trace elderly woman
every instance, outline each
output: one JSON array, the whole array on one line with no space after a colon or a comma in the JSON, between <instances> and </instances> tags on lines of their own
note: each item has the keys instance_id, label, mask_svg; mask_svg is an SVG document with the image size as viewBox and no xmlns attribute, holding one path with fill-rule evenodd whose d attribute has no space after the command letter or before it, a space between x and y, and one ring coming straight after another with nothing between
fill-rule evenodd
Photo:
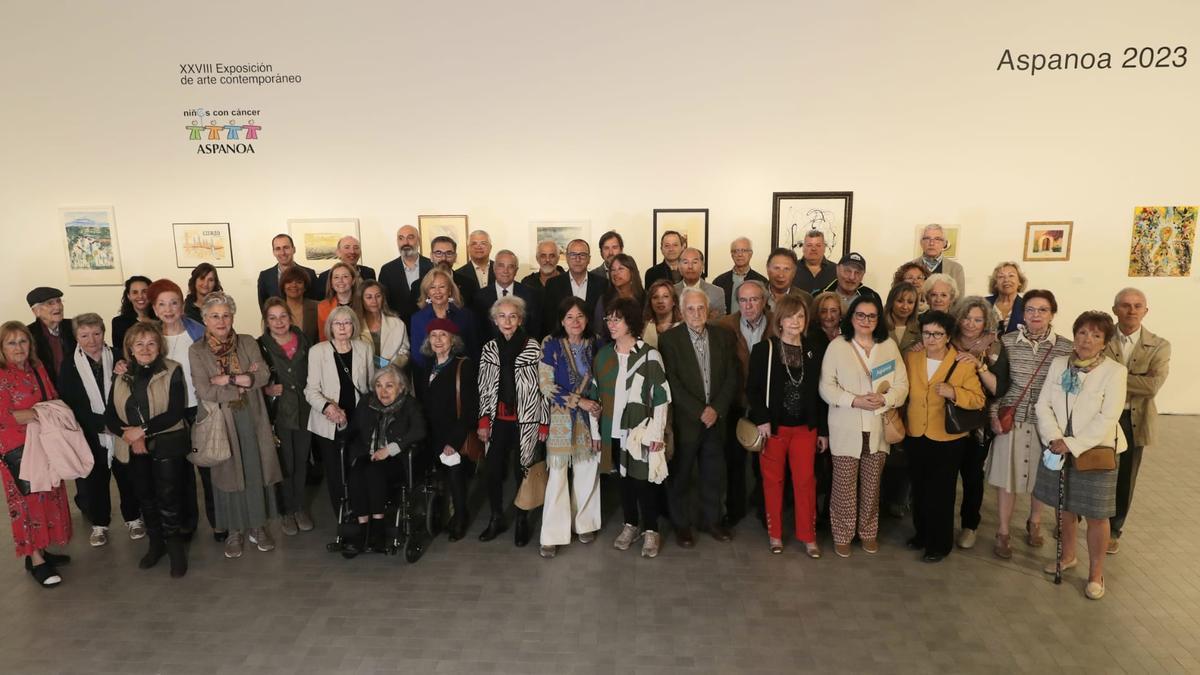
<instances>
[{"instance_id":1,"label":"elderly woman","mask_svg":"<svg viewBox=\"0 0 1200 675\"><path fill-rule=\"evenodd\" d=\"M949 342L955 326L952 316L933 308L919 318L924 349L906 353L905 360L909 387L906 448L908 453L913 491L915 536L908 541L909 548L925 551L922 560L931 563L940 562L950 553L954 543L953 513L956 494L956 480L968 434L949 432L946 427L946 402L964 410L983 410L985 399L973 364L957 360L957 351Z\"/></svg>"},{"instance_id":2,"label":"elderly woman","mask_svg":"<svg viewBox=\"0 0 1200 675\"><path fill-rule=\"evenodd\" d=\"M422 278L416 304L420 308L410 319L410 339L412 344L424 344L430 323L437 319L446 319L454 323L458 328L458 335L464 344L467 355L476 355L478 349L474 321L469 310L463 309L463 299L451 273L435 267ZM428 357L419 351L410 355L415 365L425 368L429 366Z\"/></svg>"},{"instance_id":3,"label":"elderly woman","mask_svg":"<svg viewBox=\"0 0 1200 675\"><path fill-rule=\"evenodd\" d=\"M640 338L644 320L641 308L630 299L617 299L605 319L613 341L603 347L596 356L593 373L601 408L600 415L592 423L592 439L602 447L609 445L619 457L621 502L624 524L613 545L618 550L628 550L637 538L643 538L641 556L649 558L657 557L662 540L657 526L660 505L665 496L662 483L667 473L664 439L671 393L660 354Z\"/></svg>"},{"instance_id":4,"label":"elderly woman","mask_svg":"<svg viewBox=\"0 0 1200 675\"><path fill-rule=\"evenodd\" d=\"M917 321L918 292L916 287L905 282L900 282L892 287L888 294L884 307L884 315L889 336L896 342L901 352L907 351L915 345L920 343L920 333Z\"/></svg>"},{"instance_id":5,"label":"elderly woman","mask_svg":"<svg viewBox=\"0 0 1200 675\"><path fill-rule=\"evenodd\" d=\"M308 378L308 355L311 345L303 332L293 325L291 311L286 301L275 296L264 301L263 312L264 333L257 341L270 371L270 382L263 390L278 447L282 476L279 493L282 531L287 536L294 536L300 531L311 531L314 526L306 504L305 493L308 459L311 448L311 434L308 430L309 405L304 393Z\"/></svg>"},{"instance_id":6,"label":"elderly woman","mask_svg":"<svg viewBox=\"0 0 1200 675\"><path fill-rule=\"evenodd\" d=\"M206 332L204 338L190 346L189 357L198 399L204 404L205 415L220 414L231 450L231 459L212 467L216 528L228 532L224 553L227 558L239 558L243 552L243 535L262 552L272 551L275 546L267 526L271 518L278 512L274 488L282 479L272 433L261 390L268 382L270 375L255 338L235 333L233 327L236 305L232 297L222 293L212 293L205 299L203 315Z\"/></svg>"},{"instance_id":7,"label":"elderly woman","mask_svg":"<svg viewBox=\"0 0 1200 675\"><path fill-rule=\"evenodd\" d=\"M318 302L308 297L308 286L310 282L307 272L296 266L292 266L283 272L279 281L283 296L291 315L294 319L291 324L296 328L307 338L310 345L317 343L319 338L318 321Z\"/></svg>"},{"instance_id":8,"label":"elderly woman","mask_svg":"<svg viewBox=\"0 0 1200 675\"><path fill-rule=\"evenodd\" d=\"M1045 504L1061 504L1061 557L1044 569L1050 574L1076 567L1076 517L1086 518L1089 568L1085 597L1098 601L1105 593L1103 569L1110 530L1110 519L1116 512L1117 455L1127 449L1127 440L1117 425L1126 399L1127 369L1117 361L1105 358L1102 353L1116 331L1108 313L1089 310L1078 317L1073 326L1073 349L1071 354L1055 358L1048 367L1046 382L1037 400L1037 424L1041 438L1048 441L1043 461L1039 464L1034 496ZM1081 470L1079 463L1092 448L1110 450L1114 453L1111 467Z\"/></svg>"},{"instance_id":9,"label":"elderly woman","mask_svg":"<svg viewBox=\"0 0 1200 675\"><path fill-rule=\"evenodd\" d=\"M150 542L149 549L139 562L139 568L150 569L166 554L170 559L170 575L175 578L185 576L188 567L183 530L183 503L191 466L186 459L192 446L184 415L186 406L185 379L180 365L166 357L166 345L160 329L152 323L137 323L127 331L123 349L128 369L113 382L105 414L107 431L114 436L114 457L121 462L128 463L138 497Z\"/></svg>"},{"instance_id":10,"label":"elderly woman","mask_svg":"<svg viewBox=\"0 0 1200 675\"><path fill-rule=\"evenodd\" d=\"M549 403L549 433L546 444L548 479L540 538L540 556L553 559L559 546L570 544L573 523L581 543L592 543L601 525L599 481L601 457L600 444L592 441L590 429L591 415L600 413L600 405L592 391L592 366L598 343L591 330L584 301L571 295L556 310L562 319L559 327L543 341L540 367L541 389ZM631 283L641 285L634 267ZM620 264L615 257L611 269L615 270Z\"/></svg>"},{"instance_id":11,"label":"elderly woman","mask_svg":"<svg viewBox=\"0 0 1200 675\"><path fill-rule=\"evenodd\" d=\"M325 291L325 299L318 303L317 314L318 340L323 341L329 338L325 331L328 318L333 310L338 307L349 307L353 312L356 318L361 314L358 291L360 283L357 269L353 266L344 262L338 262L331 267Z\"/></svg>"},{"instance_id":12,"label":"elderly woman","mask_svg":"<svg viewBox=\"0 0 1200 675\"><path fill-rule=\"evenodd\" d=\"M1047 375L1047 368L1054 358L1069 354L1072 349L1071 340L1054 334L1052 322L1058 308L1056 298L1051 291L1035 289L1027 292L1023 299L1024 324L1016 330L1000 337L1004 356L993 369L998 379L997 398L989 408L991 429L995 434L985 468L988 483L997 488L999 523L993 553L1001 559L1011 559L1010 526L1017 494L1032 494L1037 476L1036 467L1045 444L1038 431L1036 404ZM1040 528L1043 504L1035 498L1030 499L1030 515L1026 522L1026 544L1035 548L1045 543Z\"/></svg>"},{"instance_id":13,"label":"elderly woman","mask_svg":"<svg viewBox=\"0 0 1200 675\"><path fill-rule=\"evenodd\" d=\"M202 312L203 303L209 294L215 292L224 292L215 267L208 262L198 264L192 271L188 283L188 292L184 302L184 312L187 317L199 323L203 323Z\"/></svg>"},{"instance_id":14,"label":"elderly woman","mask_svg":"<svg viewBox=\"0 0 1200 675\"><path fill-rule=\"evenodd\" d=\"M110 477L116 477L122 516L131 535L138 529L144 537L144 527L136 494L127 465L119 462L112 465L114 438L106 429L105 410L113 379L114 355L104 341L104 322L98 314L86 313L75 317L72 322L77 346L70 358L64 360L58 381L61 398L71 408L92 451L94 462L90 475L76 481L76 502L92 526L88 544L94 547L104 546L108 540L108 531L111 519Z\"/></svg>"},{"instance_id":15,"label":"elderly woman","mask_svg":"<svg viewBox=\"0 0 1200 675\"><path fill-rule=\"evenodd\" d=\"M415 367L415 388L427 418L427 446L431 454L439 458L437 466L450 491L453 514L448 527L448 540L457 541L463 537L469 521L467 507L467 486L473 460L461 452L469 436L474 436L477 428L479 396L476 365L464 354L465 348L456 323L444 318L431 321L427 327L427 334L419 350L427 359L427 365Z\"/></svg>"},{"instance_id":16,"label":"elderly woman","mask_svg":"<svg viewBox=\"0 0 1200 675\"><path fill-rule=\"evenodd\" d=\"M114 344L119 347L124 344L124 336L129 327L139 321L146 319L149 306L147 290L151 282L149 278L139 275L130 276L125 282L120 304L119 314L111 320Z\"/></svg>"},{"instance_id":17,"label":"elderly woman","mask_svg":"<svg viewBox=\"0 0 1200 675\"><path fill-rule=\"evenodd\" d=\"M770 551L776 554L783 553L782 515L785 475L790 464L793 485L796 539L805 545L806 555L818 559L822 554L816 538L816 486L814 472L815 453L828 451L828 410L819 393L820 371L826 345L823 341L815 345L805 343L807 308L801 295L787 295L778 300L772 318L777 337L768 337L756 344L751 353L746 387L749 404L749 417L766 440L759 458L763 480L764 499Z\"/></svg>"},{"instance_id":18,"label":"elderly woman","mask_svg":"<svg viewBox=\"0 0 1200 675\"><path fill-rule=\"evenodd\" d=\"M360 398L367 394L375 369L370 345L359 338L359 323L353 310L348 307L337 307L328 315L324 331L330 338L313 346L308 352L308 375L304 393L309 408L307 428L320 455L327 479L327 485L333 513L337 516L343 495L344 481L341 451L350 438L349 417L357 407Z\"/></svg>"},{"instance_id":19,"label":"elderly woman","mask_svg":"<svg viewBox=\"0 0 1200 675\"><path fill-rule=\"evenodd\" d=\"M650 285L646 292L645 303L643 318L645 328L641 338L652 347L657 348L658 336L682 322L682 315L678 302L678 295L669 279L659 279Z\"/></svg>"},{"instance_id":20,"label":"elderly woman","mask_svg":"<svg viewBox=\"0 0 1200 675\"><path fill-rule=\"evenodd\" d=\"M32 408L35 404L56 398L57 393L49 376L34 352L32 335L25 325L15 320L0 325L0 457L0 473L7 502L16 554L25 558L25 567L40 585L52 588L63 581L56 567L70 563L70 556L51 553L45 549L51 545L64 546L70 541L72 529L65 484L46 492L30 492L18 485L19 468L26 437L26 425L37 418Z\"/></svg>"},{"instance_id":21,"label":"elderly woman","mask_svg":"<svg viewBox=\"0 0 1200 675\"><path fill-rule=\"evenodd\" d=\"M999 331L1001 335L1016 331L1024 322L1023 300L1020 294L1025 291L1028 283L1027 278L1016 262L1006 261L997 265L989 277L988 286L990 294L986 299L992 306L998 320Z\"/></svg>"},{"instance_id":22,"label":"elderly woman","mask_svg":"<svg viewBox=\"0 0 1200 675\"><path fill-rule=\"evenodd\" d=\"M989 403L996 396L998 381L993 369L1001 359L1002 349L996 330L996 318L989 304L980 296L967 296L956 302L952 316L956 324L950 341L957 353L956 361L975 370ZM961 529L957 544L960 548L971 549L975 546L984 490L984 467L990 443L990 428L979 428L971 431L963 440L963 449L959 472L963 486L963 496L960 512Z\"/></svg>"},{"instance_id":23,"label":"elderly woman","mask_svg":"<svg viewBox=\"0 0 1200 675\"><path fill-rule=\"evenodd\" d=\"M488 444L485 459L489 504L491 511L490 523L479 536L480 541L490 541L508 528L504 520L503 487L513 448L519 453L516 475L519 481L536 461L538 442L547 440L550 408L540 389L539 363L542 357L541 346L524 331L525 303L519 297L509 296L498 299L489 312L499 335L485 344L480 357L478 380L480 397L478 435L481 441ZM519 547L526 546L530 537L527 511L516 508L514 543Z\"/></svg>"},{"instance_id":24,"label":"elderly woman","mask_svg":"<svg viewBox=\"0 0 1200 675\"><path fill-rule=\"evenodd\" d=\"M915 261L910 261L904 263L898 267L893 276L892 286L902 283L909 284L919 291L928 277L929 273L923 264Z\"/></svg>"},{"instance_id":25,"label":"elderly woman","mask_svg":"<svg viewBox=\"0 0 1200 675\"><path fill-rule=\"evenodd\" d=\"M382 284L374 280L363 282L359 295L360 314L359 319L362 326L362 338L373 345L376 369L381 369L389 365L403 369L409 361L409 342L406 328L401 319L387 306L386 291Z\"/></svg>"},{"instance_id":26,"label":"elderly woman","mask_svg":"<svg viewBox=\"0 0 1200 675\"><path fill-rule=\"evenodd\" d=\"M930 310L935 310L949 314L954 303L957 299L959 294L957 285L953 278L946 274L934 273L927 278L922 287L922 297Z\"/></svg>"},{"instance_id":27,"label":"elderly woman","mask_svg":"<svg viewBox=\"0 0 1200 675\"><path fill-rule=\"evenodd\" d=\"M353 414L354 437L347 447L349 501L362 536L348 538L343 551L346 558L368 549L379 551L384 549L385 528L383 523L389 484L405 472L404 463L398 458L402 451L425 439L426 435L425 421L419 404L410 394L407 378L395 367L390 365L376 371L372 379L372 392L362 398Z\"/></svg>"},{"instance_id":28,"label":"elderly woman","mask_svg":"<svg viewBox=\"0 0 1200 675\"><path fill-rule=\"evenodd\" d=\"M830 342L823 359L820 374L820 394L829 406L829 434L833 465L831 522L836 555L849 558L856 529L864 552L877 554L880 479L889 447L884 438L882 411L902 406L908 393L908 381L898 347L888 336L880 300L874 295L856 297L851 302L842 323L841 338Z\"/></svg>"},{"instance_id":29,"label":"elderly woman","mask_svg":"<svg viewBox=\"0 0 1200 675\"><path fill-rule=\"evenodd\" d=\"M636 261L628 254L620 253L613 256L608 264L609 268L608 273L609 282L599 301L595 304L594 313L589 322L590 326L595 326L594 332L604 341L608 341L610 337L603 319L605 315L605 308L619 297L633 299L640 306L645 305L646 299Z\"/></svg>"}]
</instances>

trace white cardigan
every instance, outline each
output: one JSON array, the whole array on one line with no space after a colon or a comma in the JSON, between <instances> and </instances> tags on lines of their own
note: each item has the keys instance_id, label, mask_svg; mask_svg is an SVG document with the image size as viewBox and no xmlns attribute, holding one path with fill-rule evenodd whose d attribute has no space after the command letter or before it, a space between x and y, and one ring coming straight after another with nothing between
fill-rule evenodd
<instances>
[{"instance_id":1,"label":"white cardigan","mask_svg":"<svg viewBox=\"0 0 1200 675\"><path fill-rule=\"evenodd\" d=\"M861 364L853 344L840 335L835 336L826 350L821 369L819 387L820 395L829 405L828 417L831 454L838 456L860 457L863 449L862 432L868 431L870 452L886 452L890 449L884 438L881 414L852 407L855 397L876 391ZM891 387L884 396L887 408L896 408L904 404L908 393L908 383L905 363L895 341L889 338L872 348L867 364L868 368L874 368L891 360L895 360L895 371Z\"/></svg>"},{"instance_id":2,"label":"white cardigan","mask_svg":"<svg viewBox=\"0 0 1200 675\"><path fill-rule=\"evenodd\" d=\"M1127 368L1108 357L1088 373L1081 373L1080 393L1069 396L1072 436L1066 437L1068 397L1060 383L1070 355L1054 358L1048 367L1047 376L1036 405L1038 433L1045 444L1058 439L1064 440L1073 456L1077 457L1095 446L1111 446L1114 440L1117 453L1127 450L1127 441L1119 429L1119 420L1126 398Z\"/></svg>"},{"instance_id":3,"label":"white cardigan","mask_svg":"<svg viewBox=\"0 0 1200 675\"><path fill-rule=\"evenodd\" d=\"M395 316L382 315L380 329L380 352L377 356L388 362L401 368L407 363L410 350L410 346L406 328L402 320ZM363 339L373 345L370 334L366 332L364 327Z\"/></svg>"},{"instance_id":4,"label":"white cardigan","mask_svg":"<svg viewBox=\"0 0 1200 675\"><path fill-rule=\"evenodd\" d=\"M308 353L308 378L304 391L306 400L311 405L307 428L311 432L324 438L333 440L337 427L323 413L326 404L331 402L337 405L340 395L340 385L332 342L324 341L313 346ZM373 362L371 345L365 344L360 340L351 340L352 357L351 378L356 390L355 403L368 392L375 369ZM352 416L354 410L346 410L347 416Z\"/></svg>"}]
</instances>

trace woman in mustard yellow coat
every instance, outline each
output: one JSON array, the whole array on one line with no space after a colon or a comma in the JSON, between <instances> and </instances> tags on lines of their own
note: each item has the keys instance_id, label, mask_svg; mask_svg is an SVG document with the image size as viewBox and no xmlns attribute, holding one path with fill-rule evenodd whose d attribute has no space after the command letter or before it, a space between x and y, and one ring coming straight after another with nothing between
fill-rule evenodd
<instances>
[{"instance_id":1,"label":"woman in mustard yellow coat","mask_svg":"<svg viewBox=\"0 0 1200 675\"><path fill-rule=\"evenodd\" d=\"M948 342L954 328L954 319L943 311L929 310L919 318L923 350L905 354L909 387L907 410L907 441L914 503L913 518L916 534L907 544L911 549L924 549L923 561L940 562L951 551L954 541L954 512L957 478L967 434L948 434L945 423L945 409L947 400L962 409L981 410L986 400L977 373L969 362L956 362L957 351Z\"/></svg>"}]
</instances>

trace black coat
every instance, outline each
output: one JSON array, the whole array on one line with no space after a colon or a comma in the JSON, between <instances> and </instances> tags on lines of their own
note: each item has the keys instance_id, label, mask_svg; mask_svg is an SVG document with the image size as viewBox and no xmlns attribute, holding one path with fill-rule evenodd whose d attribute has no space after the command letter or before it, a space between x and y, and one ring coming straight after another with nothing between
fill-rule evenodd
<instances>
[{"instance_id":1,"label":"black coat","mask_svg":"<svg viewBox=\"0 0 1200 675\"><path fill-rule=\"evenodd\" d=\"M476 433L479 417L479 395L476 364L470 359L460 356L457 364L447 365L431 383L429 379L430 368L417 367L414 374L414 384L428 421L429 432L426 443L430 453L440 454L445 446L461 448L468 434ZM458 414L456 391L456 377L461 385L461 400L462 416ZM461 366L461 372L457 377L455 371Z\"/></svg>"},{"instance_id":2,"label":"black coat","mask_svg":"<svg viewBox=\"0 0 1200 675\"><path fill-rule=\"evenodd\" d=\"M416 302L421 281L433 266L432 260L424 256L420 256L418 262L418 278L412 285L407 282L403 260L399 257L383 265L379 273L379 281L386 290L388 305L407 323L413 314L417 311Z\"/></svg>"},{"instance_id":3,"label":"black coat","mask_svg":"<svg viewBox=\"0 0 1200 675\"><path fill-rule=\"evenodd\" d=\"M48 337L40 320L36 320L27 326L33 336L35 354L42 363L48 375L57 388L57 380L59 373L54 369L53 356ZM71 319L63 319L60 324L59 333L62 339L63 365L71 360L76 346L73 329L73 325Z\"/></svg>"},{"instance_id":4,"label":"black coat","mask_svg":"<svg viewBox=\"0 0 1200 675\"><path fill-rule=\"evenodd\" d=\"M773 433L782 421L786 421L788 416L783 409L783 395L784 383L787 376L782 360L783 349L779 337L772 337L761 341L755 345L750 356L746 390L749 406L749 419L756 424L771 423ZM803 415L807 425L816 428L819 436L828 436L828 407L819 394L820 370L828 340L810 340L807 335L803 341L804 357L804 380L802 385ZM770 382L767 379L768 339L772 344L772 360ZM765 405L767 386L770 386L770 410Z\"/></svg>"},{"instance_id":5,"label":"black coat","mask_svg":"<svg viewBox=\"0 0 1200 675\"><path fill-rule=\"evenodd\" d=\"M479 292L480 288L473 263L469 261L454 271L454 277L462 295L465 307L471 307L475 296ZM489 261L488 268L487 285L491 285L495 283L494 269L491 261Z\"/></svg>"},{"instance_id":6,"label":"black coat","mask_svg":"<svg viewBox=\"0 0 1200 675\"><path fill-rule=\"evenodd\" d=\"M674 285L679 279L672 275L672 271L666 262L663 261L647 269L644 276L644 288L648 290L653 283L659 279L667 279Z\"/></svg>"},{"instance_id":7,"label":"black coat","mask_svg":"<svg viewBox=\"0 0 1200 675\"><path fill-rule=\"evenodd\" d=\"M559 307L563 300L573 295L570 276L569 272L553 278L546 284L545 303L546 310L543 314L542 336L551 333L561 322L562 317L559 311ZM585 304L587 317L592 317L596 306L603 295L608 285L607 279L600 275L589 273Z\"/></svg>"},{"instance_id":8,"label":"black coat","mask_svg":"<svg viewBox=\"0 0 1200 675\"><path fill-rule=\"evenodd\" d=\"M476 293L472 304L477 326L476 334L479 341L484 343L497 336L498 332L490 317L490 310L498 298L496 286L492 284ZM539 305L539 300L535 292L520 282L514 282L512 286L512 294L526 302L526 313L523 325L528 333L540 342L543 335L542 311Z\"/></svg>"},{"instance_id":9,"label":"black coat","mask_svg":"<svg viewBox=\"0 0 1200 675\"><path fill-rule=\"evenodd\" d=\"M351 426L351 439L347 447L347 452L352 461L366 457L387 444L396 443L402 450L425 439L426 435L426 425L420 405L416 399L406 394L386 430L384 439L374 438L380 413L371 407L371 403L376 400L374 393L361 398L353 414Z\"/></svg>"},{"instance_id":10,"label":"black coat","mask_svg":"<svg viewBox=\"0 0 1200 675\"><path fill-rule=\"evenodd\" d=\"M65 358L57 380L57 388L60 398L72 411L90 447L97 458L108 452L100 446L99 433L106 431L106 420L105 413L94 413L91 408L91 403L81 377L93 378L93 375L89 368L88 372L81 374L75 364L72 350L72 358ZM105 390L104 383L97 383L101 393Z\"/></svg>"},{"instance_id":11,"label":"black coat","mask_svg":"<svg viewBox=\"0 0 1200 675\"><path fill-rule=\"evenodd\" d=\"M733 296L733 271L731 270L717 276L712 283L724 291L727 313L733 314L739 311L735 298ZM746 280L755 280L761 282L769 289L769 282L767 278L752 269L747 271Z\"/></svg>"},{"instance_id":12,"label":"black coat","mask_svg":"<svg viewBox=\"0 0 1200 675\"><path fill-rule=\"evenodd\" d=\"M268 297L277 297L284 298L283 293L279 286L279 279L278 266L273 266L260 272L257 281L257 289L258 305L260 309ZM319 301L324 299L324 287L318 285L318 278L315 270L297 264L296 267L304 272L308 278L308 283L305 295L310 299Z\"/></svg>"}]
</instances>

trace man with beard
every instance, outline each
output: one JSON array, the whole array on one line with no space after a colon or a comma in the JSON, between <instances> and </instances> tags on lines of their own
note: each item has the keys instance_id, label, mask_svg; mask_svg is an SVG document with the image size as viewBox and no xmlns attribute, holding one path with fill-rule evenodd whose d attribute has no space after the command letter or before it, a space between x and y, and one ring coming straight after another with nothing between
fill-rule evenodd
<instances>
[{"instance_id":1,"label":"man with beard","mask_svg":"<svg viewBox=\"0 0 1200 675\"><path fill-rule=\"evenodd\" d=\"M397 258L385 264L380 271L379 280L386 290L388 304L407 323L412 315L417 309L415 304L420 281L433 266L433 262L420 253L420 234L417 228L411 225L405 225L398 229L396 238L399 254Z\"/></svg>"},{"instance_id":2,"label":"man with beard","mask_svg":"<svg viewBox=\"0 0 1200 675\"><path fill-rule=\"evenodd\" d=\"M591 270L592 273L601 275L608 279L608 266L613 257L618 254L623 253L624 244L622 236L615 231L611 230L604 233L600 238L598 243L602 261L602 263L595 268Z\"/></svg>"},{"instance_id":3,"label":"man with beard","mask_svg":"<svg viewBox=\"0 0 1200 675\"><path fill-rule=\"evenodd\" d=\"M522 278L521 283L532 291L533 295L542 311L542 321L549 320L548 314L554 314L554 309L546 305L546 286L550 280L566 272L558 263L560 256L559 248L556 242L552 240L545 240L538 243L536 250L536 261L539 269ZM552 330L545 326L539 326L543 334L549 334Z\"/></svg>"}]
</instances>

